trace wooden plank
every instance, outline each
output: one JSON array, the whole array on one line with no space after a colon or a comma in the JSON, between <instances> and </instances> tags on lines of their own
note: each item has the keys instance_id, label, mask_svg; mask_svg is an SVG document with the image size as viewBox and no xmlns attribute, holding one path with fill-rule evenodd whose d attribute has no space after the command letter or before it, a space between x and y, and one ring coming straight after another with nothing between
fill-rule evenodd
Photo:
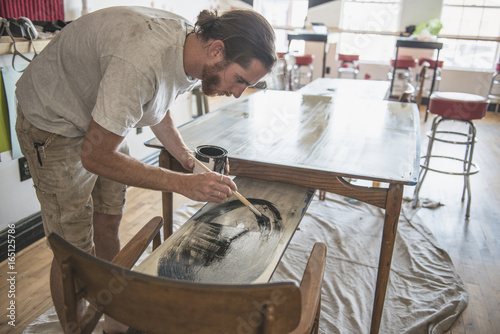
<instances>
[{"instance_id":1,"label":"wooden plank","mask_svg":"<svg viewBox=\"0 0 500 334\"><path fill-rule=\"evenodd\" d=\"M314 190L283 183L271 182L237 176L234 180L238 186L239 192L249 200L264 215L260 218L234 197L221 204L208 203L184 224L155 251L134 269L140 272L172 278L211 283L261 283L268 282L289 242L313 198Z\"/></svg>"}]
</instances>

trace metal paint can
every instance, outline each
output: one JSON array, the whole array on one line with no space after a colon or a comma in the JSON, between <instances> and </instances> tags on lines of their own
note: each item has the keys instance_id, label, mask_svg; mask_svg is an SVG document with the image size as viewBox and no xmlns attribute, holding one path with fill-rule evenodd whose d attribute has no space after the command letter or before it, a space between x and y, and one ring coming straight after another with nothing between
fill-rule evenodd
<instances>
[{"instance_id":1,"label":"metal paint can","mask_svg":"<svg viewBox=\"0 0 500 334\"><path fill-rule=\"evenodd\" d=\"M197 147L195 151L195 156L198 160L204 164L211 170L217 172L221 174L225 174L226 166L228 162L227 157L227 151L223 148L218 146L208 145L203 145ZM193 172L196 173L204 173L205 171L198 165L196 163Z\"/></svg>"}]
</instances>

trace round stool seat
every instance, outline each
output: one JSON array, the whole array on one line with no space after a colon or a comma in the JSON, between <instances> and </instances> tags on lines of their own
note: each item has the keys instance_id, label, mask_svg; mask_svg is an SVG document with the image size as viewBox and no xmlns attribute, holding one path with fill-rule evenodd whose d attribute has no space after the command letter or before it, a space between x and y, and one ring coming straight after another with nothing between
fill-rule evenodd
<instances>
[{"instance_id":1,"label":"round stool seat","mask_svg":"<svg viewBox=\"0 0 500 334\"><path fill-rule=\"evenodd\" d=\"M312 64L313 60L313 55L312 55L306 54L308 55L296 56L295 57L295 61L296 65L308 65Z\"/></svg>"},{"instance_id":2,"label":"round stool seat","mask_svg":"<svg viewBox=\"0 0 500 334\"><path fill-rule=\"evenodd\" d=\"M278 58L280 59L284 59L286 54L288 53L285 52L278 52L276 53Z\"/></svg>"},{"instance_id":3,"label":"round stool seat","mask_svg":"<svg viewBox=\"0 0 500 334\"><path fill-rule=\"evenodd\" d=\"M481 96L466 93L452 92L436 92L431 95L429 105L429 112L444 117L465 120L481 119L485 117L489 102L487 99Z\"/></svg>"},{"instance_id":4,"label":"round stool seat","mask_svg":"<svg viewBox=\"0 0 500 334\"><path fill-rule=\"evenodd\" d=\"M428 62L431 69L434 69L436 64L436 60L426 57L424 57L419 59L419 65L421 65L425 62ZM445 62L441 60L439 61L438 62L438 68L442 68L444 63Z\"/></svg>"},{"instance_id":5,"label":"round stool seat","mask_svg":"<svg viewBox=\"0 0 500 334\"><path fill-rule=\"evenodd\" d=\"M358 61L359 59L359 55L355 55L339 54L338 58L340 62L341 61L349 62Z\"/></svg>"},{"instance_id":6,"label":"round stool seat","mask_svg":"<svg viewBox=\"0 0 500 334\"><path fill-rule=\"evenodd\" d=\"M417 66L418 62L419 61L415 58L411 56L400 56L402 57L398 57L396 68L414 68ZM394 67L394 64L395 62L393 58L391 61L391 66Z\"/></svg>"},{"instance_id":7,"label":"round stool seat","mask_svg":"<svg viewBox=\"0 0 500 334\"><path fill-rule=\"evenodd\" d=\"M496 72L500 72L500 63L499 61L496 65L496 69L495 70Z\"/></svg>"}]
</instances>

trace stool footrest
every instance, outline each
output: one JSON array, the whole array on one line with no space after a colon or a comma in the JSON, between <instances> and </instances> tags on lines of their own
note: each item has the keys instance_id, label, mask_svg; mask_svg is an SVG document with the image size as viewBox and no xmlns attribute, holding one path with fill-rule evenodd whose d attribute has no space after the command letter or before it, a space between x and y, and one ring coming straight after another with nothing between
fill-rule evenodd
<instances>
[{"instance_id":1,"label":"stool footrest","mask_svg":"<svg viewBox=\"0 0 500 334\"><path fill-rule=\"evenodd\" d=\"M472 140L470 139L470 135L467 134L462 132L450 131L435 131L434 140L436 141L448 143L452 144L456 144L467 145L472 143ZM443 134L454 135L468 138L468 140L462 141L453 140L449 139L446 139L442 137L437 137L437 135L441 135ZM428 131L426 134L428 138L432 138L432 131ZM473 142L477 142L477 138L475 138Z\"/></svg>"},{"instance_id":2,"label":"stool footrest","mask_svg":"<svg viewBox=\"0 0 500 334\"><path fill-rule=\"evenodd\" d=\"M472 163L471 162L469 171L455 172L440 169L432 168L423 164L420 165L421 168L440 173L444 174L453 175L459 175L464 176L476 174L478 173L480 169L479 166L474 163ZM461 162L464 164L467 162L463 159L458 158L454 157L439 155L432 155L428 157L431 158L438 158L457 161ZM420 158L422 159L426 158L425 156Z\"/></svg>"}]
</instances>

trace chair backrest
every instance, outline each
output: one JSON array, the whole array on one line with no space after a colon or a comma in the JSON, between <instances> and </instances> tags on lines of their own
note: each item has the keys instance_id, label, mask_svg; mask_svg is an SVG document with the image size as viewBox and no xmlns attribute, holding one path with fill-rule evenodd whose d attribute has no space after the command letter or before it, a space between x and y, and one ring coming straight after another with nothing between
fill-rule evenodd
<instances>
[{"instance_id":1,"label":"chair backrest","mask_svg":"<svg viewBox=\"0 0 500 334\"><path fill-rule=\"evenodd\" d=\"M420 107L422 103L422 99L426 73L430 65L428 62L423 62L422 67L420 71L419 76L420 83L418 89L417 97L416 98L416 102L419 108L421 108Z\"/></svg>"},{"instance_id":2,"label":"chair backrest","mask_svg":"<svg viewBox=\"0 0 500 334\"><path fill-rule=\"evenodd\" d=\"M244 285L228 285L206 284L174 280L161 277L155 277L128 270L92 256L73 246L57 235L51 234L48 238L56 259L62 269L64 296L68 326L78 324L76 313L76 305L79 298L84 298L98 310L135 329L152 334L157 333L287 333L296 328L301 318L301 289L292 282Z\"/></svg>"},{"instance_id":3,"label":"chair backrest","mask_svg":"<svg viewBox=\"0 0 500 334\"><path fill-rule=\"evenodd\" d=\"M415 88L410 84L407 84L407 86L405 90L401 95L399 101L400 102L404 102L408 103L411 102L415 92Z\"/></svg>"}]
</instances>

